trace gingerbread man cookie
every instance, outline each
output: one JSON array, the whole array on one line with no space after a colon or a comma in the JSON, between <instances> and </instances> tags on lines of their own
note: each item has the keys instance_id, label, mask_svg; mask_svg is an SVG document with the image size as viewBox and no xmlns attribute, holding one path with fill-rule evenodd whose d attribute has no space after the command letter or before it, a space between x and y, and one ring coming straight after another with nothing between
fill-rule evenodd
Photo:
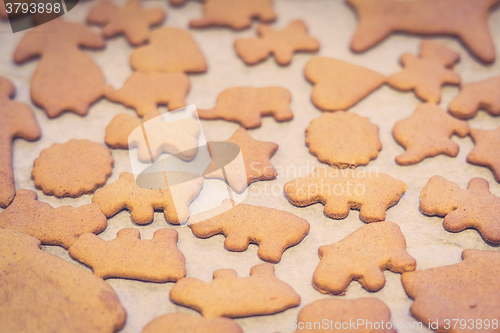
<instances>
[{"instance_id":1,"label":"gingerbread man cookie","mask_svg":"<svg viewBox=\"0 0 500 333\"><path fill-rule=\"evenodd\" d=\"M474 83L462 84L460 93L450 103L448 107L451 115L464 119L469 119L475 117L477 114L479 109L483 109L493 116L500 116L500 96L497 91L500 91L500 76Z\"/></svg>"},{"instance_id":2,"label":"gingerbread man cookie","mask_svg":"<svg viewBox=\"0 0 500 333\"><path fill-rule=\"evenodd\" d=\"M206 318L202 316L197 316L185 313L178 312L176 313L169 313L156 318L150 322L143 328L142 333L176 333L180 332L199 333L243 333L243 331L236 321L228 318Z\"/></svg>"},{"instance_id":3,"label":"gingerbread man cookie","mask_svg":"<svg viewBox=\"0 0 500 333\"><path fill-rule=\"evenodd\" d=\"M494 179L500 184L500 156L499 152L500 144L500 126L496 130L470 129L470 134L475 144L474 147L467 157L467 162L477 165L484 166L490 169L493 174Z\"/></svg>"}]
</instances>

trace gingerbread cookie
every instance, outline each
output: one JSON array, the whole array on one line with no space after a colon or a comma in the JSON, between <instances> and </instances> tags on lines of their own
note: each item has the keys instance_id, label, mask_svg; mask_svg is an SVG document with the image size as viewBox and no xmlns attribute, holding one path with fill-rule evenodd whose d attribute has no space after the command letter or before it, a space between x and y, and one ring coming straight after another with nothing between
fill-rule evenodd
<instances>
[{"instance_id":1,"label":"gingerbread cookie","mask_svg":"<svg viewBox=\"0 0 500 333\"><path fill-rule=\"evenodd\" d=\"M321 292L335 295L344 293L352 280L357 280L366 290L374 292L383 288L385 284L384 270L389 270L396 273L400 273L415 270L417 261L406 252L406 241L398 225L392 222L385 221L366 225L358 229L339 242L329 245L321 246L318 251L321 260L314 273L312 282L314 287Z\"/></svg>"},{"instance_id":2,"label":"gingerbread cookie","mask_svg":"<svg viewBox=\"0 0 500 333\"><path fill-rule=\"evenodd\" d=\"M154 210L163 211L167 221L173 224L181 224L186 222L190 215L189 206L194 199L198 196L203 184L203 178L199 176L189 181L171 188L167 186L163 189L148 189L139 187L136 183L133 175L127 172L123 172L118 180L108 185L96 192L91 201L98 204L106 217L111 217L120 211L126 209L130 210L133 222L143 225L152 222L154 217ZM185 172L178 172L179 177L183 177L189 174Z\"/></svg>"},{"instance_id":3,"label":"gingerbread cookie","mask_svg":"<svg viewBox=\"0 0 500 333\"><path fill-rule=\"evenodd\" d=\"M107 224L107 220L100 210L98 204L89 204L74 208L71 206L66 206L55 208L46 203L38 201L38 197L35 191L21 189L16 191L16 196L10 206L0 214L0 228L14 229L39 239L43 245L60 245L67 249L79 236L85 233L93 233L97 234L105 230Z\"/></svg>"},{"instance_id":4,"label":"gingerbread cookie","mask_svg":"<svg viewBox=\"0 0 500 333\"><path fill-rule=\"evenodd\" d=\"M489 190L489 184L484 178L472 178L468 185L467 190L462 190L458 185L439 176L433 176L422 190L420 197L420 209L422 213L432 216L436 215L440 216L444 216L443 225L445 229L451 232L459 232L469 228L477 229L486 241L496 244L500 244L500 198L492 194Z\"/></svg>"},{"instance_id":5,"label":"gingerbread cookie","mask_svg":"<svg viewBox=\"0 0 500 333\"><path fill-rule=\"evenodd\" d=\"M325 215L335 219L342 219L348 216L351 209L360 210L360 219L367 223L385 221L386 210L397 203L406 189L405 183L386 174L382 173L363 170L341 169L326 167L316 167L312 173L304 177L298 178L285 184L284 192L288 200L295 205L301 207L320 202L325 205Z\"/></svg>"},{"instance_id":6,"label":"gingerbread cookie","mask_svg":"<svg viewBox=\"0 0 500 333\"><path fill-rule=\"evenodd\" d=\"M143 122L140 118L126 114L117 114L111 121L106 128L106 132L104 140L107 146L111 148L118 149L129 149L129 143L128 139L133 130L141 126Z\"/></svg>"},{"instance_id":7,"label":"gingerbread cookie","mask_svg":"<svg viewBox=\"0 0 500 333\"><path fill-rule=\"evenodd\" d=\"M400 61L405 68L399 73L392 75L387 78L387 84L393 88L403 91L407 91L414 90L415 94L422 100L433 103L439 103L441 99L441 87L446 84L456 85L460 84L461 80L460 75L452 70L453 65L458 62L460 58L459 54L447 48L432 41L424 40L421 44L419 56L417 57L411 54L406 53L401 56Z\"/></svg>"},{"instance_id":8,"label":"gingerbread cookie","mask_svg":"<svg viewBox=\"0 0 500 333\"><path fill-rule=\"evenodd\" d=\"M277 18L272 6L272 0L240 0L236 1L232 0L205 0L203 17L195 20L191 20L189 24L191 28L203 28L212 26L229 27L235 30L242 30L250 27L253 18L257 18L263 22L271 22Z\"/></svg>"},{"instance_id":9,"label":"gingerbread cookie","mask_svg":"<svg viewBox=\"0 0 500 333\"><path fill-rule=\"evenodd\" d=\"M33 141L38 140L41 136L41 130L31 108L25 104L11 100L15 93L15 89L12 83L6 79L0 76L0 207L4 208L8 206L14 198L16 189L15 186L15 179L13 167L13 140L17 138L22 138L29 141Z\"/></svg>"},{"instance_id":10,"label":"gingerbread cookie","mask_svg":"<svg viewBox=\"0 0 500 333\"><path fill-rule=\"evenodd\" d=\"M105 42L101 35L94 34L90 28L78 23L65 22L60 19L55 19L47 23L31 29L23 36L14 53L14 61L18 64L37 56L41 57L38 65L33 74L31 81L31 97L34 103L42 107L49 118L54 118L66 111L71 111L81 116L88 114L89 106L103 95L105 84L104 77L99 66L78 46L83 46L95 49L101 49L105 47Z\"/></svg>"},{"instance_id":11,"label":"gingerbread cookie","mask_svg":"<svg viewBox=\"0 0 500 333\"><path fill-rule=\"evenodd\" d=\"M499 153L500 141L500 126L496 130L470 129L470 134L475 144L474 148L470 152L467 157L467 162L477 165L484 166L490 169L495 180L500 183L500 157Z\"/></svg>"},{"instance_id":12,"label":"gingerbread cookie","mask_svg":"<svg viewBox=\"0 0 500 333\"><path fill-rule=\"evenodd\" d=\"M406 149L406 152L400 155L395 158L397 164L404 166L416 164L428 157L433 157L442 154L452 157L457 157L459 150L459 145L454 142L450 139L452 135L456 134L460 137L465 137L469 132L469 127L467 122L454 118L449 115L437 105L429 103L425 103L419 105L411 116L396 123L393 129L393 136L398 143Z\"/></svg>"},{"instance_id":13,"label":"gingerbread cookie","mask_svg":"<svg viewBox=\"0 0 500 333\"><path fill-rule=\"evenodd\" d=\"M176 333L180 332L199 333L218 333L222 332L227 333L243 333L243 331L236 321L228 318L206 318L202 316L197 316L185 313L176 312L178 313L169 313L156 318L150 322L143 328L142 333Z\"/></svg>"},{"instance_id":14,"label":"gingerbread cookie","mask_svg":"<svg viewBox=\"0 0 500 333\"><path fill-rule=\"evenodd\" d=\"M275 154L278 148L278 144L271 142L265 142L253 139L245 129L240 127L228 140L221 142L226 142L233 143L239 146L243 158L246 176L246 182L244 177L238 177L240 169L240 165L233 165L229 164L224 167L229 184L234 191L241 193L246 189L249 184L255 181L276 179L277 175L277 171L270 162L270 158ZM204 176L210 179L225 179L222 169L219 169ZM220 142L208 142L208 145L212 144ZM213 155L212 149L210 149L211 154Z\"/></svg>"},{"instance_id":15,"label":"gingerbread cookie","mask_svg":"<svg viewBox=\"0 0 500 333\"><path fill-rule=\"evenodd\" d=\"M377 298L365 297L366 298L350 299L330 298L317 300L305 306L299 313L296 321L290 323L297 328L294 333L331 333L340 331L340 328L344 325L343 332L362 333L395 333L397 332L391 322L391 313L386 304ZM328 327L323 325L320 327L314 326L316 322L325 322L329 323ZM344 323L357 323L348 330ZM379 329L373 327L373 323L378 323Z\"/></svg>"},{"instance_id":16,"label":"gingerbread cookie","mask_svg":"<svg viewBox=\"0 0 500 333\"><path fill-rule=\"evenodd\" d=\"M113 37L121 33L125 36L130 44L135 45L141 44L149 40L150 33L150 26L157 25L165 19L166 15L165 11L160 8L141 9L141 4L139 0L128 0L124 7L119 7L111 1L107 0L102 0L92 8L86 18L88 23L95 24L103 26L102 30L102 34L107 37Z\"/></svg>"},{"instance_id":17,"label":"gingerbread cookie","mask_svg":"<svg viewBox=\"0 0 500 333\"><path fill-rule=\"evenodd\" d=\"M111 175L114 160L109 149L98 143L87 140L79 140L73 139L63 144L56 143L41 152L39 157L35 160L32 175L36 188L41 189L45 195L53 195L57 197L78 197L84 194L89 194L105 184L107 179Z\"/></svg>"},{"instance_id":18,"label":"gingerbread cookie","mask_svg":"<svg viewBox=\"0 0 500 333\"><path fill-rule=\"evenodd\" d=\"M331 58L323 57L315 57L308 62L304 69L304 74L307 80L314 84L311 96L312 103L321 110L328 110L332 111L339 110L346 110L357 103L385 83L385 77L381 74L359 66Z\"/></svg>"},{"instance_id":19,"label":"gingerbread cookie","mask_svg":"<svg viewBox=\"0 0 500 333\"><path fill-rule=\"evenodd\" d=\"M205 59L189 31L177 28L169 27L162 27L152 32L149 44L133 50L130 59L131 67L136 71L178 73L182 72L189 73L202 73L207 71L207 64Z\"/></svg>"},{"instance_id":20,"label":"gingerbread cookie","mask_svg":"<svg viewBox=\"0 0 500 333\"><path fill-rule=\"evenodd\" d=\"M288 27L282 30L275 30L268 25L261 24L257 28L257 33L259 37L255 38L241 39L237 39L234 44L237 55L248 65L254 65L266 59L273 53L277 63L282 66L290 64L294 53L298 51L305 52L317 52L320 47L318 40L307 35L307 28L304 22L300 20L296 20L290 23Z\"/></svg>"},{"instance_id":21,"label":"gingerbread cookie","mask_svg":"<svg viewBox=\"0 0 500 333\"><path fill-rule=\"evenodd\" d=\"M110 241L106 241L91 233L82 234L69 248L69 253L71 257L91 267L95 275L104 279L112 277L134 279L151 282L175 282L186 275L185 257L177 247L178 233L172 229L158 229L150 240L142 240L139 230L131 228L119 230L116 238Z\"/></svg>"},{"instance_id":22,"label":"gingerbread cookie","mask_svg":"<svg viewBox=\"0 0 500 333\"><path fill-rule=\"evenodd\" d=\"M355 167L361 165L367 165L369 161L376 158L382 147L379 137L379 127L371 122L368 118L360 116L354 113L340 112L324 113L318 118L314 119L306 129L306 144L309 148L310 153L318 158L319 161L340 168Z\"/></svg>"},{"instance_id":23,"label":"gingerbread cookie","mask_svg":"<svg viewBox=\"0 0 500 333\"><path fill-rule=\"evenodd\" d=\"M272 116L276 121L281 122L289 121L293 119L293 114L290 108L291 94L287 89L280 87L266 87L262 88L244 87L233 87L225 90L218 95L215 108L208 110L197 110L198 118L207 120L220 119L236 122L247 129L256 128L261 126L261 116Z\"/></svg>"},{"instance_id":24,"label":"gingerbread cookie","mask_svg":"<svg viewBox=\"0 0 500 333\"><path fill-rule=\"evenodd\" d=\"M361 52L366 51L386 38L394 32L400 32L419 35L454 35L480 60L485 63L492 63L495 59L495 48L488 27L488 13L500 0L479 0L472 2L468 0L424 0L412 1L386 0L381 1L363 0L347 0L348 4L354 8L358 17L358 26L352 38L350 47L353 52Z\"/></svg>"},{"instance_id":25,"label":"gingerbread cookie","mask_svg":"<svg viewBox=\"0 0 500 333\"><path fill-rule=\"evenodd\" d=\"M185 4L187 0L169 0L169 4L176 7L181 6Z\"/></svg>"},{"instance_id":26,"label":"gingerbread cookie","mask_svg":"<svg viewBox=\"0 0 500 333\"><path fill-rule=\"evenodd\" d=\"M138 116L142 117L149 111L156 110L158 104L167 104L169 110L174 110L186 106L185 98L190 88L190 81L187 74L181 73L134 72L125 82L124 86L118 90L113 89L111 86L107 86L104 93L105 97L111 101L121 103L136 110Z\"/></svg>"},{"instance_id":27,"label":"gingerbread cookie","mask_svg":"<svg viewBox=\"0 0 500 333\"><path fill-rule=\"evenodd\" d=\"M207 238L221 233L227 237L224 243L225 248L231 251L246 251L250 243L259 244L258 255L262 260L274 263L279 262L285 249L300 243L309 231L309 223L305 220L285 211L269 208L244 204L235 204L231 199L225 199L220 207L194 216L189 220L189 226L195 236L202 238Z\"/></svg>"},{"instance_id":28,"label":"gingerbread cookie","mask_svg":"<svg viewBox=\"0 0 500 333\"><path fill-rule=\"evenodd\" d=\"M500 76L474 83L462 84L460 93L450 103L448 107L449 111L453 116L465 119L469 119L475 117L477 114L479 109L483 109L493 116L500 116L500 96L497 91L500 91Z\"/></svg>"},{"instance_id":29,"label":"gingerbread cookie","mask_svg":"<svg viewBox=\"0 0 500 333\"><path fill-rule=\"evenodd\" d=\"M2 297L0 304L0 320L3 332L116 332L122 329L126 320L126 312L112 287L99 278L72 263L40 250L40 240L14 230L0 229L0 266L2 270L0 277L0 293Z\"/></svg>"},{"instance_id":30,"label":"gingerbread cookie","mask_svg":"<svg viewBox=\"0 0 500 333\"><path fill-rule=\"evenodd\" d=\"M467 249L462 252L462 262L447 266L414 271L402 274L403 287L410 298L414 300L410 308L410 313L424 324L437 323L431 328L437 332L474 332L481 331L496 332L499 328L492 325L500 316L500 252ZM474 329L464 330L465 323Z\"/></svg>"},{"instance_id":31,"label":"gingerbread cookie","mask_svg":"<svg viewBox=\"0 0 500 333\"><path fill-rule=\"evenodd\" d=\"M300 297L290 285L276 278L274 266L268 263L263 263L252 267L250 271L250 277L239 278L235 270L229 269L221 269L214 272L212 281L208 283L192 277L183 278L176 283L170 292L170 300L176 304L192 308L208 318L219 317L228 317L233 318L274 314L299 305Z\"/></svg>"}]
</instances>

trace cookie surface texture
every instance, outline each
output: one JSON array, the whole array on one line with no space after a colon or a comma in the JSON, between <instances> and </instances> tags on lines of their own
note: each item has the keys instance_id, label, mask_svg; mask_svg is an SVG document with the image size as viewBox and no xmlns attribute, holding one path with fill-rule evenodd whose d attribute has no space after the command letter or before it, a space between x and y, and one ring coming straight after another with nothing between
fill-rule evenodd
<instances>
[{"instance_id":1,"label":"cookie surface texture","mask_svg":"<svg viewBox=\"0 0 500 333\"><path fill-rule=\"evenodd\" d=\"M374 46L395 32L423 35L450 35L455 36L480 60L485 63L492 63L496 58L495 47L488 26L488 12L500 2L499 0L480 0L472 2L467 0L422 0L406 2L397 0L384 0L380 1L362 0L347 0L348 4L353 7L357 14L358 20L358 25L350 44L351 50L355 52L363 52Z\"/></svg>"},{"instance_id":2,"label":"cookie surface texture","mask_svg":"<svg viewBox=\"0 0 500 333\"><path fill-rule=\"evenodd\" d=\"M101 144L87 140L79 140L73 139L63 144L56 143L41 152L39 157L34 162L34 166L32 172L32 177L37 188L42 190L44 194L59 197L78 197L84 194L89 194L94 192L98 188L104 185L107 179L111 175L114 160L109 149Z\"/></svg>"},{"instance_id":3,"label":"cookie surface texture","mask_svg":"<svg viewBox=\"0 0 500 333\"><path fill-rule=\"evenodd\" d=\"M11 100L15 93L15 88L10 81L0 76L0 171L0 207L5 208L11 203L16 193L15 180L13 165L13 140L17 138L22 138L29 141L33 141L38 140L41 136L41 130L32 109L28 105Z\"/></svg>"},{"instance_id":4,"label":"cookie surface texture","mask_svg":"<svg viewBox=\"0 0 500 333\"><path fill-rule=\"evenodd\" d=\"M29 332L39 332L43 333L56 332L117 332L124 326L126 319L126 312L121 304L117 295L110 285L76 265L40 250L40 241L32 237L14 230L0 229L0 267L4 268L8 267L8 274L0 274L0 293L4 296L0 306L0 321L2 325L2 332L8 333Z\"/></svg>"},{"instance_id":5,"label":"cookie surface texture","mask_svg":"<svg viewBox=\"0 0 500 333\"><path fill-rule=\"evenodd\" d=\"M491 170L494 178L500 184L500 156L499 152L500 148L500 126L497 129L493 130L471 129L470 133L475 145L467 157L467 162L477 165L486 167Z\"/></svg>"},{"instance_id":6,"label":"cookie surface texture","mask_svg":"<svg viewBox=\"0 0 500 333\"><path fill-rule=\"evenodd\" d=\"M467 249L462 252L462 262L452 265L421 270L402 274L403 287L410 298L414 300L410 308L410 313L425 325L438 321L437 332L475 332L480 331L497 332L498 328L492 328L492 320L500 318L500 252ZM473 329L453 328L453 324L458 318L466 323L475 322L490 323L489 328L478 329L479 324Z\"/></svg>"},{"instance_id":7,"label":"cookie surface texture","mask_svg":"<svg viewBox=\"0 0 500 333\"><path fill-rule=\"evenodd\" d=\"M366 290L374 292L383 288L385 284L384 269L397 273L415 270L417 261L406 252L406 241L398 225L392 222L385 221L366 225L358 229L339 242L319 247L318 253L321 260L313 275L313 286L321 292L336 295L344 293L352 280L357 280Z\"/></svg>"},{"instance_id":8,"label":"cookie surface texture","mask_svg":"<svg viewBox=\"0 0 500 333\"><path fill-rule=\"evenodd\" d=\"M343 329L342 332L357 333L397 333L395 329L387 327L391 320L391 314L390 310L385 303L376 298L368 297L363 298L349 299L330 298L318 300L311 303L302 308L298 315L296 324L297 326L295 333L331 333L340 331L339 324L355 322L361 325L355 325L349 329ZM326 319L328 322L328 326L324 325L320 328L314 325L315 322L321 322ZM381 323L385 323L384 327L377 329L373 327L373 323ZM337 324L337 329L334 328Z\"/></svg>"},{"instance_id":9,"label":"cookie surface texture","mask_svg":"<svg viewBox=\"0 0 500 333\"><path fill-rule=\"evenodd\" d=\"M309 148L310 153L318 158L319 161L334 166L341 168L354 167L368 164L370 160L375 159L382 147L379 137L379 127L371 122L368 118L360 116L354 113L340 112L324 113L318 118L314 119L306 129L306 144Z\"/></svg>"},{"instance_id":10,"label":"cookie surface texture","mask_svg":"<svg viewBox=\"0 0 500 333\"><path fill-rule=\"evenodd\" d=\"M176 304L192 308L199 312L205 317L209 318L218 317L228 317L232 318L245 317L256 315L265 315L277 313L300 304L300 297L290 285L276 278L274 266L268 263L264 263L252 267L250 271L250 277L239 278L235 270L229 269L221 269L214 272L212 281L208 283L193 277L184 278L178 281L170 291L170 300Z\"/></svg>"},{"instance_id":11,"label":"cookie surface texture","mask_svg":"<svg viewBox=\"0 0 500 333\"><path fill-rule=\"evenodd\" d=\"M105 80L100 68L91 57L81 50L80 46L95 49L102 49L106 45L103 37L92 32L91 28L78 23L65 22L60 19L55 19L47 23L31 29L23 36L14 53L14 61L19 64L40 55L40 59L31 79L31 97L33 102L43 108L49 118L54 118L66 111L70 111L82 116L88 114L89 106L103 95L105 86Z\"/></svg>"},{"instance_id":12,"label":"cookie surface texture","mask_svg":"<svg viewBox=\"0 0 500 333\"><path fill-rule=\"evenodd\" d=\"M67 249L78 237L84 233L93 233L97 234L105 230L107 223L107 219L102 213L97 204L89 204L74 208L71 206L66 206L55 208L46 203L37 200L37 195L35 191L21 189L16 191L16 196L10 206L0 214L0 228L15 229L38 239L45 245L60 245Z\"/></svg>"},{"instance_id":13,"label":"cookie surface texture","mask_svg":"<svg viewBox=\"0 0 500 333\"><path fill-rule=\"evenodd\" d=\"M177 312L178 313L169 313L156 318L147 324L141 333L176 333L180 332L199 333L219 333L223 332L228 333L243 333L242 328L234 320L227 318L209 318Z\"/></svg>"},{"instance_id":14,"label":"cookie surface texture","mask_svg":"<svg viewBox=\"0 0 500 333\"><path fill-rule=\"evenodd\" d=\"M281 122L289 121L293 119L293 114L290 108L291 94L287 89L280 87L265 87L261 88L245 87L233 87L225 90L218 95L215 108L208 110L198 110L198 117L205 120L222 119L238 123L243 127L249 129L256 128L261 126L261 116L272 116L276 121Z\"/></svg>"},{"instance_id":15,"label":"cookie surface texture","mask_svg":"<svg viewBox=\"0 0 500 333\"><path fill-rule=\"evenodd\" d=\"M189 24L191 28L203 28L212 26L227 27L231 28L234 30L242 30L250 27L253 18L257 18L263 22L271 22L277 18L272 6L272 0L241 0L237 1L229 0L205 0L203 17L199 19L191 20Z\"/></svg>"},{"instance_id":16,"label":"cookie surface texture","mask_svg":"<svg viewBox=\"0 0 500 333\"><path fill-rule=\"evenodd\" d=\"M270 26L261 24L257 28L258 38L237 39L234 44L237 55L248 65L254 65L266 59L273 53L276 61L279 65L287 65L291 63L293 55L296 51L307 52L317 52L320 47L318 40L307 35L307 27L302 20L297 20L290 23L288 27L282 30L275 30Z\"/></svg>"},{"instance_id":17,"label":"cookie surface texture","mask_svg":"<svg viewBox=\"0 0 500 333\"><path fill-rule=\"evenodd\" d=\"M131 68L136 71L153 72L182 73L202 73L207 71L207 64L204 56L189 31L177 28L169 27L163 27L156 30L151 33L150 41L148 45L142 46L133 50L130 57Z\"/></svg>"},{"instance_id":18,"label":"cookie surface texture","mask_svg":"<svg viewBox=\"0 0 500 333\"><path fill-rule=\"evenodd\" d=\"M421 41L419 57L406 53L401 56L400 61L404 68L401 72L392 75L387 78L387 84L393 88L403 91L408 91L413 90L418 97L426 102L439 103L441 99L441 87L446 84L456 85L460 84L461 80L460 75L452 70L453 65L459 61L460 55L444 46L428 40Z\"/></svg>"},{"instance_id":19,"label":"cookie surface texture","mask_svg":"<svg viewBox=\"0 0 500 333\"><path fill-rule=\"evenodd\" d=\"M497 91L500 91L500 76L474 83L462 84L460 92L450 103L448 107L450 114L456 117L464 119L469 119L475 117L477 114L479 109L483 109L492 116L500 116L500 96Z\"/></svg>"},{"instance_id":20,"label":"cookie surface texture","mask_svg":"<svg viewBox=\"0 0 500 333\"><path fill-rule=\"evenodd\" d=\"M328 216L335 219L342 219L348 216L351 209L356 209L360 211L360 217L365 223L385 221L386 210L397 203L406 189L405 183L386 174L378 172L372 172L365 170L339 169L327 167L317 167L311 174L291 181L285 184L284 192L288 200L295 205L301 207L320 202L325 205L324 213Z\"/></svg>"},{"instance_id":21,"label":"cookie surface texture","mask_svg":"<svg viewBox=\"0 0 500 333\"><path fill-rule=\"evenodd\" d=\"M469 132L469 126L467 122L454 118L448 114L437 105L429 103L419 105L411 116L405 119L398 121L393 128L393 136L398 143L406 149L405 153L398 155L395 159L397 164L404 166L416 164L428 157L433 157L442 154L452 157L457 157L459 150L459 145L450 139L455 134L460 137L465 137Z\"/></svg>"},{"instance_id":22,"label":"cookie surface texture","mask_svg":"<svg viewBox=\"0 0 500 333\"><path fill-rule=\"evenodd\" d=\"M175 282L186 275L185 257L177 247L178 233L172 229L158 229L154 234L152 239L141 239L140 231L133 228L127 228L119 231L116 238L109 241L105 241L94 234L88 233L81 236L75 241L69 249L69 254L74 258L92 268L95 275L104 279L112 277L134 279L151 282Z\"/></svg>"},{"instance_id":23,"label":"cookie surface texture","mask_svg":"<svg viewBox=\"0 0 500 333\"><path fill-rule=\"evenodd\" d=\"M166 15L165 11L160 8L141 9L141 4L139 0L128 0L124 7L119 7L109 0L102 0L92 8L86 19L88 23L102 25L102 34L107 37L113 37L120 33L124 34L130 44L135 45L141 44L147 41L150 35L150 26L158 24L164 20Z\"/></svg>"},{"instance_id":24,"label":"cookie surface texture","mask_svg":"<svg viewBox=\"0 0 500 333\"><path fill-rule=\"evenodd\" d=\"M385 81L385 77L377 72L352 64L331 58L323 57L315 57L308 62L304 69L304 74L307 80L314 84L311 94L311 100L314 105L320 109L327 111L346 110L357 103L372 92L381 86Z\"/></svg>"}]
</instances>

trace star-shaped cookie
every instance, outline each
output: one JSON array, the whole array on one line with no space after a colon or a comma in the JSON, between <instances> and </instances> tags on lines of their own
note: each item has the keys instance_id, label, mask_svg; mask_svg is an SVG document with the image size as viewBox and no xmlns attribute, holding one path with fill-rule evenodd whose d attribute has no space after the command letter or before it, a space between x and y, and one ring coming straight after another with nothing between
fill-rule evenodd
<instances>
[{"instance_id":1,"label":"star-shaped cookie","mask_svg":"<svg viewBox=\"0 0 500 333\"><path fill-rule=\"evenodd\" d=\"M467 162L473 164L487 167L491 170L496 181L500 183L500 126L494 130L470 129L470 134L475 143L474 147L467 157Z\"/></svg>"}]
</instances>

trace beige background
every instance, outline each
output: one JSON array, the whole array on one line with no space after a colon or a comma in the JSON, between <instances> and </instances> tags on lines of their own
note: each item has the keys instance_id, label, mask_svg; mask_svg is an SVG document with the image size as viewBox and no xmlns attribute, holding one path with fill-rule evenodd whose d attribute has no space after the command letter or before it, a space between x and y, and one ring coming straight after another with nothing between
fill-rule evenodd
<instances>
[{"instance_id":1,"label":"beige background","mask_svg":"<svg viewBox=\"0 0 500 333\"><path fill-rule=\"evenodd\" d=\"M299 176L286 167L293 166L303 176L319 163L309 152L304 142L304 131L310 121L322 114L310 102L311 85L304 79L303 69L311 54L296 54L290 67L279 67L272 58L256 66L248 67L234 54L233 43L236 38L254 36L254 27L242 32L234 32L228 29L190 30L207 59L209 69L206 74L190 76L192 87L186 101L202 109L212 107L219 92L232 86L281 86L289 89L293 96L291 106L296 118L288 123L277 123L271 118L264 118L262 128L249 131L255 139L279 143L279 150L271 160L280 172L279 179L251 184L247 202L285 210L307 219L311 225L311 231L302 243L286 251L281 262L275 266L277 277L292 285L302 298L301 306L275 315L238 319L245 332L291 332L290 322L304 305L327 296L316 291L311 284L312 274L319 261L316 249L321 245L334 243L364 225L357 211L352 211L345 220L333 220L323 214L323 205L318 204L303 208L293 207L280 192L284 183ZM395 122L409 116L420 102L412 93L401 93L384 86L348 111L367 117L379 126L383 150L369 165L404 181L409 187L397 206L388 210L386 219L399 224L407 240L408 252L417 259L419 269L451 264L459 262L461 251L466 248L499 250L486 245L475 229L453 234L443 230L441 218L424 216L418 211L419 193L431 176L439 174L465 188L471 177L485 177L490 183L491 191L500 197L500 185L494 181L488 169L466 163L466 156L474 146L470 138L453 138L460 146L460 154L455 158L439 156L409 167L396 166L393 158L404 150L392 138L391 131ZM387 76L400 70L398 59L403 52L418 53L420 38L395 34L375 48L363 54L352 54L347 47L356 24L354 13L340 0L274 0L278 19L273 26L283 29L293 19L303 19L314 37L318 38L321 44L319 55L332 57L370 68ZM51 120L38 107L33 107L43 132L42 140L32 143L17 139L14 145L14 160L17 188L35 189L30 176L33 161L42 150L57 142L62 143L74 138L104 142L105 127L116 114L123 113L135 114L131 110L103 99L94 104L86 118L69 113ZM111 218L107 229L99 236L111 240L122 227L137 227L147 240L157 228L171 227L179 232L179 246L186 258L188 275L209 281L215 269L234 268L240 276L248 276L250 267L262 262L256 255L257 247L253 245L243 254L224 250L222 235L203 240L194 237L189 228L167 225L161 212L156 214L154 222L147 226L136 226L131 221L129 212L124 211ZM167 298L173 283L159 284L120 279L108 279L128 312L128 320L123 332L140 332L143 326L157 316L175 311L196 313L192 310L174 305ZM38 60L16 67L11 56L23 33L12 34L8 23L0 22L0 75L11 79L18 89L16 100L31 104L29 96L29 82ZM391 309L393 323L415 321L409 314L410 300L402 288L400 275L386 271L387 285L377 293L366 292L356 281L351 284L345 298L376 297L384 301ZM122 36L108 40L105 51L88 51L91 57L100 65L109 84L119 89L131 72L128 60L132 49ZM500 75L500 58L491 66L484 66L473 59L457 40L449 38L434 38L440 43L460 53L463 58L455 68L465 82L472 82ZM185 7L168 9L168 16L163 25L187 28L189 20L201 16L202 5L190 0ZM236 124L220 121L203 121L203 128L208 139L225 140L238 128ZM130 170L128 151L114 149L115 167L108 183L116 180L121 172ZM54 206L71 205L77 206L91 202L91 196L83 196L77 199L48 197L37 191L40 199ZM474 128L493 129L500 125L500 118L489 117L484 111L468 123ZM497 50L500 55L500 9L489 16L489 23ZM68 20L82 22L93 4L85 1L64 17ZM441 105L444 109L458 91L458 87L444 87ZM62 247L42 246L44 250L75 263ZM146 1L144 7L168 7L165 1ZM403 329L399 332L413 332Z\"/></svg>"}]
</instances>

